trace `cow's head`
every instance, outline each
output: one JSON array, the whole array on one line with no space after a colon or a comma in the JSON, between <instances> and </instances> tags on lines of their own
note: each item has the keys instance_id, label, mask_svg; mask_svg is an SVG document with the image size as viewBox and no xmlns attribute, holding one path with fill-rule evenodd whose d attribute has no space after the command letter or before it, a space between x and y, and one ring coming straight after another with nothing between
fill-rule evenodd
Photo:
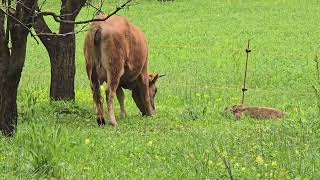
<instances>
[{"instance_id":1,"label":"cow's head","mask_svg":"<svg viewBox=\"0 0 320 180\"><path fill-rule=\"evenodd\" d=\"M142 115L151 115L155 113L155 98L157 91L156 82L158 78L164 76L162 75L154 74L150 74L148 75L149 81L149 94L151 107L146 107L146 102L144 102L142 97L141 96L141 91L139 91L139 88L132 90L132 95L134 100ZM150 109L150 113L149 111Z\"/></svg>"}]
</instances>

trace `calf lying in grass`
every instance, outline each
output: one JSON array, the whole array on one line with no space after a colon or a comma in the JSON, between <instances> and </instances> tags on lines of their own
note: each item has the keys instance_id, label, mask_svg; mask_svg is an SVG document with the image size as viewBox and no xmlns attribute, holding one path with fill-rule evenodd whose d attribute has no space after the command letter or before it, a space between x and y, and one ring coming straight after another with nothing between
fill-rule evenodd
<instances>
[{"instance_id":1,"label":"calf lying in grass","mask_svg":"<svg viewBox=\"0 0 320 180\"><path fill-rule=\"evenodd\" d=\"M280 110L274 108L268 107L246 107L242 105L232 105L234 106L229 106L225 108L226 111L230 111L236 118L238 120L242 117L240 116L246 115L256 119L277 119L283 117L284 113Z\"/></svg>"}]
</instances>

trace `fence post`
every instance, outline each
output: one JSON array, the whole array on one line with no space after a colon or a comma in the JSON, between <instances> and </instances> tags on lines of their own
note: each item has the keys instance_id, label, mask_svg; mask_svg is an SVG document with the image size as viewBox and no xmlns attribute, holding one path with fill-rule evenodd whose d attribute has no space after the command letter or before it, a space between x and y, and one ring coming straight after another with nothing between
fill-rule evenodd
<instances>
[{"instance_id":1,"label":"fence post","mask_svg":"<svg viewBox=\"0 0 320 180\"><path fill-rule=\"evenodd\" d=\"M242 96L241 103L243 106L244 101L245 93L245 91L249 90L246 88L246 83L247 73L248 65L249 53L251 52L250 47L250 40L249 38L247 47L246 52L246 60L244 74L244 78L242 90Z\"/></svg>"}]
</instances>

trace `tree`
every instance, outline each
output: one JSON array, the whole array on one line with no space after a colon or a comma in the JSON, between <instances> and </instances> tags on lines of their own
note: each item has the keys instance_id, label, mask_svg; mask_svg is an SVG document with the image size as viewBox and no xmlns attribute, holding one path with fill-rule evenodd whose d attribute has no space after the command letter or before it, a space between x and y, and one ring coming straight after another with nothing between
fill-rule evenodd
<instances>
[{"instance_id":1,"label":"tree","mask_svg":"<svg viewBox=\"0 0 320 180\"><path fill-rule=\"evenodd\" d=\"M39 14L36 17L33 26L40 39L44 45L50 57L51 71L50 94L50 98L53 100L75 100L74 85L74 79L76 70L75 67L75 35L74 31L75 25L74 23L68 23L62 22L65 21L74 21L78 15L81 9L85 4L87 0L61 0L61 8L59 17L62 21L60 23L59 32L54 34L45 21L43 15ZM41 11L37 5L37 12Z\"/></svg>"},{"instance_id":2,"label":"tree","mask_svg":"<svg viewBox=\"0 0 320 180\"><path fill-rule=\"evenodd\" d=\"M75 31L74 33L75 24L86 24L93 21L103 21L107 19L102 20L93 18L89 20L81 21L76 22L75 20L79 13L82 8L86 3L92 7L96 8L96 14L100 12L104 1L100 0L100 5L98 8L93 6L90 2L90 0L61 0L61 4L60 15L50 12L40 12L38 5L35 21L33 26L40 39L46 48L49 55L51 68L50 96L51 100L75 100L74 85L74 79L76 70L75 67ZM54 33L49 27L45 21L43 16L48 15L53 17L55 21L59 22L60 24L58 33ZM115 14L133 0L129 0L120 6L113 12L108 16L108 18Z\"/></svg>"},{"instance_id":3,"label":"tree","mask_svg":"<svg viewBox=\"0 0 320 180\"><path fill-rule=\"evenodd\" d=\"M11 0L2 0L1 5L9 8L5 9L0 8L0 129L4 135L9 136L13 134L17 123L18 114L17 113L17 105L16 101L17 97L17 91L20 80L21 74L25 61L27 37L30 31L32 18L35 4L36 0L18 0L15 6L15 10L11 8Z\"/></svg>"},{"instance_id":4,"label":"tree","mask_svg":"<svg viewBox=\"0 0 320 180\"><path fill-rule=\"evenodd\" d=\"M53 48L57 49L51 41L51 37L60 48L71 47L75 47L75 33L73 30L75 24L86 24L95 21L104 21L125 7L132 0L129 0L113 12L103 19L91 19L83 21L74 21L80 10L83 7L86 0L62 0L61 11L61 15L57 15L52 12L40 12L37 4L37 0L22 0L16 1L15 8L14 10L10 0L1 0L0 9L0 131L6 136L10 136L14 134L17 124L18 115L17 108L17 91L21 76L25 60L26 54L27 37L29 33L38 42L30 29L33 25L38 27L37 32L42 42L46 41L48 44L44 43L47 49L50 48L50 52L53 52L52 57L73 57L73 61L68 63L74 66L74 50L73 54L63 55L55 55L59 53L68 53L63 49L57 50L53 50ZM52 33L50 29L45 22L43 18L46 15L52 16L56 21L60 23L60 27L59 34ZM63 94L64 92L60 91L58 81L66 77L65 75L57 74L55 80L57 89ZM65 68L65 62L58 61L53 63L58 65L56 68L60 67ZM72 76L72 90L74 86L73 84L75 68L72 73L66 76ZM66 46L61 45L60 41L67 42ZM101 0L101 6L96 10L101 10L102 4L103 4ZM67 12L71 12L70 8L75 10L73 12L68 14ZM70 99L62 97L56 99ZM69 39L69 34L72 37Z\"/></svg>"}]
</instances>

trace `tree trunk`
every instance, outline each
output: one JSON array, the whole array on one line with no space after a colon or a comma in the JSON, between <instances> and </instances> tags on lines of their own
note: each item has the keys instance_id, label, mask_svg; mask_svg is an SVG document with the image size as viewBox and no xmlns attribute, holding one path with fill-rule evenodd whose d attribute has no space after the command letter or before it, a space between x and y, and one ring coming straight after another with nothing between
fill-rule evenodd
<instances>
[{"instance_id":1,"label":"tree trunk","mask_svg":"<svg viewBox=\"0 0 320 180\"><path fill-rule=\"evenodd\" d=\"M26 48L27 38L28 32L22 27L15 23L15 28L11 28L11 41L12 45L11 52L7 51L5 54L0 57L0 67L1 65L0 74L0 129L5 136L11 136L14 132L17 125L17 120L18 116L17 109L17 91L21 76L21 74L25 60ZM3 45L0 49L0 53L3 53Z\"/></svg>"},{"instance_id":2,"label":"tree trunk","mask_svg":"<svg viewBox=\"0 0 320 180\"><path fill-rule=\"evenodd\" d=\"M75 39L75 34L62 35L65 34L74 32L74 24L60 23L59 34L54 34L46 23L43 17L40 17L36 17L36 20L33 26L39 37L42 42L46 48L50 58L51 70L50 95L51 100L74 100L75 98L74 88L75 66L75 50L76 46ZM79 13L81 9L85 4L86 0L62 0L60 13L64 20L69 20L74 21Z\"/></svg>"},{"instance_id":3,"label":"tree trunk","mask_svg":"<svg viewBox=\"0 0 320 180\"><path fill-rule=\"evenodd\" d=\"M0 131L6 136L10 136L14 134L17 124L18 115L17 110L17 91L20 80L21 74L25 60L27 39L27 36L29 32L30 24L31 16L34 12L32 10L36 0L21 0L17 3L15 12L10 12L10 17L5 17L5 13L0 10ZM6 3L11 1L2 1L2 5L6 5ZM9 40L10 38L12 47L9 49ZM7 25L5 25L5 19L7 19Z\"/></svg>"},{"instance_id":4,"label":"tree trunk","mask_svg":"<svg viewBox=\"0 0 320 180\"><path fill-rule=\"evenodd\" d=\"M17 105L16 101L17 97L17 90L21 74L14 77L9 78L7 77L1 77L0 90L0 128L2 132L5 136L11 136L14 132L17 125L17 120L18 116L17 111Z\"/></svg>"},{"instance_id":5,"label":"tree trunk","mask_svg":"<svg viewBox=\"0 0 320 180\"><path fill-rule=\"evenodd\" d=\"M75 98L74 88L75 66L75 39L74 35L70 35L63 38L57 36L58 42L54 47L50 47L48 50L50 58L51 68L51 75L50 92L50 96L52 100L74 100Z\"/></svg>"}]
</instances>

